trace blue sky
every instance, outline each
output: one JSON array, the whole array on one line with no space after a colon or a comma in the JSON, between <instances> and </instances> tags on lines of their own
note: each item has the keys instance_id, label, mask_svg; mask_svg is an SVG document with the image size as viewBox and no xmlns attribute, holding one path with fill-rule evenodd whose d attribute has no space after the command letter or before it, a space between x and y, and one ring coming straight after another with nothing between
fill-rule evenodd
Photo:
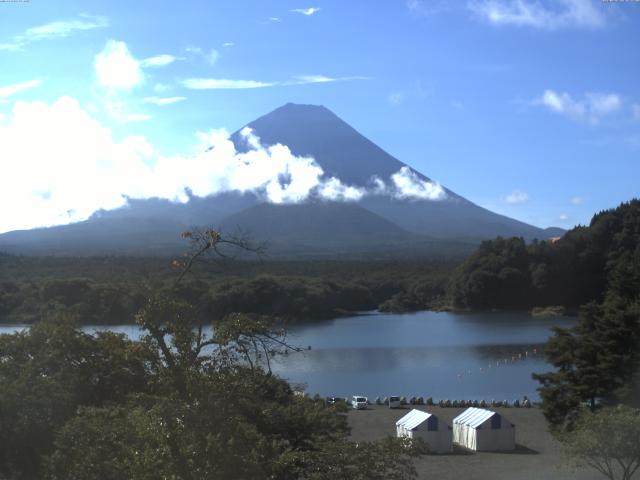
<instances>
[{"instance_id":1,"label":"blue sky","mask_svg":"<svg viewBox=\"0 0 640 480\"><path fill-rule=\"evenodd\" d=\"M86 218L94 208L119 206L121 201L101 184L155 164L181 158L211 140L203 133L223 128L230 132L287 102L325 105L378 145L417 170L480 205L539 226L569 226L588 222L593 213L640 195L640 55L640 3L581 0L357 1L300 0L188 2L51 2L0 3L0 145L1 191L25 207L0 225L0 231ZM104 165L115 162L111 156L86 152L97 149L118 155L120 166L106 174ZM141 191L139 185L124 185L122 193L138 192L139 196L159 194L157 189ZM78 176L93 180L85 190L72 190ZM94 164L89 172L84 162L90 156ZM163 179L176 175L167 166ZM77 212L65 217L59 209Z\"/></svg>"}]
</instances>

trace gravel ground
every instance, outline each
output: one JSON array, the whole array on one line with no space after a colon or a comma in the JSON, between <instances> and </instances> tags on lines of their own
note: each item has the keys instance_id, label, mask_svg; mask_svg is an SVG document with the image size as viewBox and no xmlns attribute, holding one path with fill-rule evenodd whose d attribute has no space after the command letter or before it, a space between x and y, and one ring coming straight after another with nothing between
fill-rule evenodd
<instances>
[{"instance_id":1,"label":"gravel ground","mask_svg":"<svg viewBox=\"0 0 640 480\"><path fill-rule=\"evenodd\" d=\"M509 480L544 480L548 479L575 480L600 480L604 477L592 470L582 470L574 472L563 466L559 445L548 432L546 421L539 409L496 408L506 419L516 425L516 439L517 447L514 452L485 452L471 453L455 447L453 454L439 455L427 455L416 459L416 466L420 479ZM351 410L348 415L352 440L373 440L382 438L388 435L395 435L395 422L407 413L412 408L427 410L450 424L453 418L465 409L416 406L408 406L401 409L390 409L386 407L373 405L366 410Z\"/></svg>"}]
</instances>

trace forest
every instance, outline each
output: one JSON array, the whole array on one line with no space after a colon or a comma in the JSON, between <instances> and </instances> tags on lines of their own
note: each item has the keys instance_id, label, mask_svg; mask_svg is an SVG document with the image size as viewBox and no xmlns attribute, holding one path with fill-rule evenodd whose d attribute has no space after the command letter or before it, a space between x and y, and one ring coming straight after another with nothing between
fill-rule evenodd
<instances>
[{"instance_id":1,"label":"forest","mask_svg":"<svg viewBox=\"0 0 640 480\"><path fill-rule=\"evenodd\" d=\"M403 260L366 261L354 260L298 261L205 259L195 265L174 293L183 300L194 303L209 318L220 318L231 312L273 315L291 323L336 317L346 313L380 308L384 310L416 310L437 307L443 304L449 275L458 261L427 258L410 262ZM0 322L33 323L53 311L71 314L85 324L118 324L133 323L135 315L151 292L166 292L170 290L182 260L156 257L41 257L0 254Z\"/></svg>"}]
</instances>

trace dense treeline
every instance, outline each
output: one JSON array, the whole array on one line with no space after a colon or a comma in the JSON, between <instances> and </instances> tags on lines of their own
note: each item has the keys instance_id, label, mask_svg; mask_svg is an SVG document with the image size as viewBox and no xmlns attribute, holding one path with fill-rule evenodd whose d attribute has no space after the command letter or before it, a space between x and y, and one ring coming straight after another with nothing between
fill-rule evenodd
<instances>
[{"instance_id":1,"label":"dense treeline","mask_svg":"<svg viewBox=\"0 0 640 480\"><path fill-rule=\"evenodd\" d=\"M397 311L424 309L437 306L443 302L449 275L455 264L451 261L426 260L410 262L399 261L302 261L290 262L270 261L202 262L195 265L175 293L183 300L195 304L206 318L219 318L231 312L239 312L272 315L291 321L302 321L333 317L349 312L379 308ZM175 260L138 257L31 257L0 254L0 322L35 322L52 312L65 312L87 324L114 324L131 323L135 314L143 305L150 292L166 292L172 289L176 273Z\"/></svg>"},{"instance_id":2,"label":"dense treeline","mask_svg":"<svg viewBox=\"0 0 640 480\"><path fill-rule=\"evenodd\" d=\"M498 239L484 242L453 274L449 286L449 297L452 304L462 308L521 308L561 306L577 310L579 314L575 327L568 329L556 328L545 349L546 359L555 367L554 371L533 375L539 382L544 414L555 431L571 430L579 419L586 404L592 412L604 405L623 403L640 406L640 281L640 200L633 200L616 208L596 214L589 225L575 228L556 241L533 242L527 245L521 238Z\"/></svg>"},{"instance_id":3,"label":"dense treeline","mask_svg":"<svg viewBox=\"0 0 640 480\"><path fill-rule=\"evenodd\" d=\"M638 265L640 230L640 201L634 200L613 210L604 211L595 215L588 227L581 226L573 229L555 242L545 241L527 244L520 238L498 238L492 241L485 241L456 271L451 281L450 296L453 305L464 308L530 308L536 306L562 305L573 309L591 301L601 302L609 288L616 285L621 289L630 290L637 289L640 272Z\"/></svg>"}]
</instances>

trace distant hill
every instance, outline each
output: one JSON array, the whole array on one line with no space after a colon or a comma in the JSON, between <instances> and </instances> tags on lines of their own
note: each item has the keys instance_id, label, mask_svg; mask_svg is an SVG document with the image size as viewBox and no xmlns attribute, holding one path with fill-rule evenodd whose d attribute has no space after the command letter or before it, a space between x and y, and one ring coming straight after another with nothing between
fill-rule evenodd
<instances>
[{"instance_id":1,"label":"distant hill","mask_svg":"<svg viewBox=\"0 0 640 480\"><path fill-rule=\"evenodd\" d=\"M412 251L427 247L432 254L452 241L468 245L500 235L544 239L562 235L562 229L542 229L495 213L478 206L445 187L446 198L442 200L399 199L386 193L368 194L359 202L322 203L315 200L295 205L267 204L255 194L230 192L204 198L192 196L186 204L178 204L159 199L129 200L127 206L116 210L96 212L89 220L69 225L0 234L0 250L15 252L67 254L118 253L160 253L180 250L185 246L179 235L182 230L196 226L222 227L225 231L238 228L251 233L255 239L269 240L277 251L284 253L290 250L297 255L324 253L383 251L392 254L402 245ZM288 146L295 155L312 156L325 172L326 178L336 177L345 184L371 189L373 176L386 181L406 165L383 150L323 106L287 104L248 124L264 145L280 143ZM249 148L239 130L231 136L239 151ZM426 175L411 169L419 179L429 181Z\"/></svg>"}]
</instances>

